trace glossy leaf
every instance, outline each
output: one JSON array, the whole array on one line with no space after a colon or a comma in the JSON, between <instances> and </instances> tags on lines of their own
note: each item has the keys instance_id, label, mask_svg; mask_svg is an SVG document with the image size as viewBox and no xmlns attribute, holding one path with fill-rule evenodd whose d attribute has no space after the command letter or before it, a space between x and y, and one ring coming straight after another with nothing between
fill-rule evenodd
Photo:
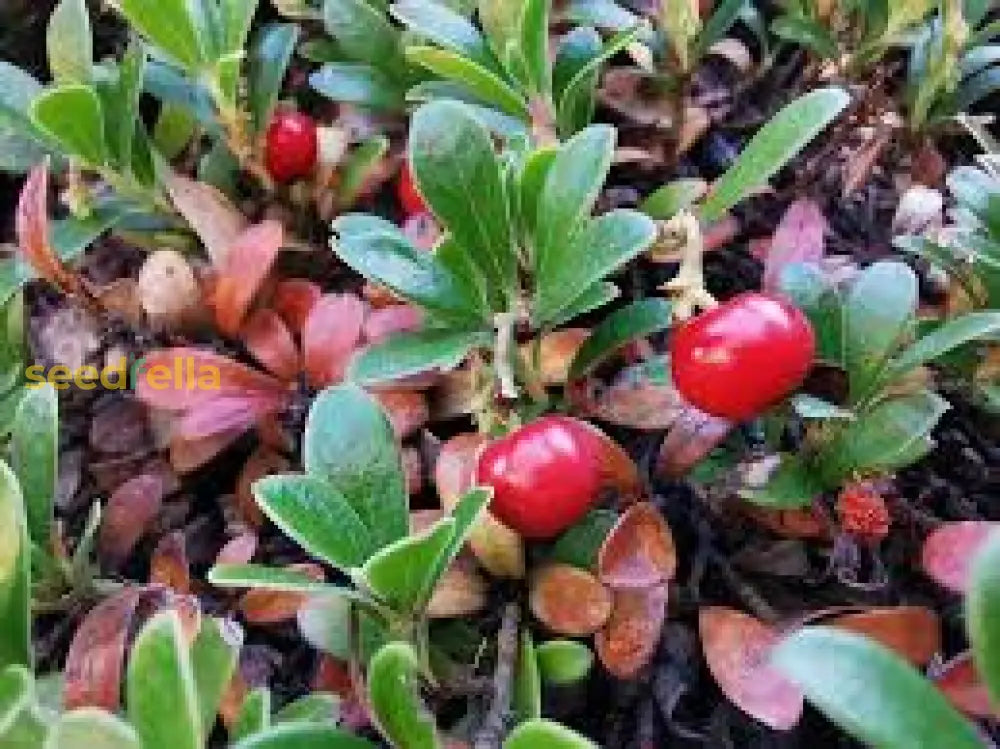
<instances>
[{"instance_id":1,"label":"glossy leaf","mask_svg":"<svg viewBox=\"0 0 1000 749\"><path fill-rule=\"evenodd\" d=\"M341 700L338 695L321 692L313 692L297 699L281 708L273 717L272 722L276 724L297 724L336 723L339 715Z\"/></svg>"},{"instance_id":2,"label":"glossy leaf","mask_svg":"<svg viewBox=\"0 0 1000 749\"><path fill-rule=\"evenodd\" d=\"M823 485L814 471L798 454L782 453L780 457L780 462L771 474L763 487L745 489L739 493L742 498L759 505L777 509L792 509L809 506L815 497L823 491Z\"/></svg>"},{"instance_id":3,"label":"glossy leaf","mask_svg":"<svg viewBox=\"0 0 1000 749\"><path fill-rule=\"evenodd\" d=\"M542 713L541 677L534 642L529 630L523 629L520 634L515 667L515 677L512 701L513 712L517 723L540 718Z\"/></svg>"},{"instance_id":4,"label":"glossy leaf","mask_svg":"<svg viewBox=\"0 0 1000 749\"><path fill-rule=\"evenodd\" d=\"M351 601L345 597L333 595L315 595L310 597L298 612L298 625L303 638L313 647L321 652L343 660L349 660L351 656Z\"/></svg>"},{"instance_id":5,"label":"glossy leaf","mask_svg":"<svg viewBox=\"0 0 1000 749\"><path fill-rule=\"evenodd\" d=\"M514 729L503 743L503 749L598 749L598 745L585 737L558 723L545 719L538 719L523 723Z\"/></svg>"},{"instance_id":6,"label":"glossy leaf","mask_svg":"<svg viewBox=\"0 0 1000 749\"><path fill-rule=\"evenodd\" d=\"M212 185L187 178L179 174L171 173L164 179L170 196L176 208L200 239L213 263L221 265L248 226L246 218L225 194Z\"/></svg>"},{"instance_id":7,"label":"glossy leaf","mask_svg":"<svg viewBox=\"0 0 1000 749\"><path fill-rule=\"evenodd\" d=\"M827 221L819 205L811 199L801 198L790 205L781 219L771 239L765 263L763 287L767 292L779 289L782 274L785 268L794 263L819 264L824 254L824 237L828 230Z\"/></svg>"},{"instance_id":8,"label":"glossy leaf","mask_svg":"<svg viewBox=\"0 0 1000 749\"><path fill-rule=\"evenodd\" d=\"M672 322L672 306L668 301L661 299L647 299L637 301L611 314L592 330L591 334L578 351L571 365L569 375L571 379L582 377L613 353L632 341L669 328Z\"/></svg>"},{"instance_id":9,"label":"glossy leaf","mask_svg":"<svg viewBox=\"0 0 1000 749\"><path fill-rule=\"evenodd\" d=\"M31 117L36 127L62 146L68 153L79 158L88 165L99 167L105 164L108 156L106 148L103 117L100 100L92 87L78 84L71 84L45 90L32 102Z\"/></svg>"},{"instance_id":10,"label":"glossy leaf","mask_svg":"<svg viewBox=\"0 0 1000 749\"><path fill-rule=\"evenodd\" d=\"M18 476L27 517L29 535L38 546L46 547L50 540L54 501L57 489L58 429L58 400L56 390L48 384L40 387L27 389L19 404L11 431L11 467Z\"/></svg>"},{"instance_id":11,"label":"glossy leaf","mask_svg":"<svg viewBox=\"0 0 1000 749\"><path fill-rule=\"evenodd\" d=\"M218 264L212 300L217 324L222 332L231 336L237 335L252 302L268 274L284 242L284 231L281 223L273 220L266 220L248 228L240 234Z\"/></svg>"},{"instance_id":12,"label":"glossy leaf","mask_svg":"<svg viewBox=\"0 0 1000 749\"><path fill-rule=\"evenodd\" d=\"M310 86L319 93L335 101L351 103L374 110L396 111L403 108L405 92L401 89L397 81L390 78L376 67L364 64L332 62L324 65L310 76Z\"/></svg>"},{"instance_id":13,"label":"glossy leaf","mask_svg":"<svg viewBox=\"0 0 1000 749\"><path fill-rule=\"evenodd\" d=\"M104 119L105 135L110 159L123 174L135 174L138 179L144 180L142 170L137 166L141 149L145 144L137 141L145 136L145 131L139 123L139 102L142 91L148 52L140 41L135 41L128 48L111 80L98 86Z\"/></svg>"},{"instance_id":14,"label":"glossy leaf","mask_svg":"<svg viewBox=\"0 0 1000 749\"><path fill-rule=\"evenodd\" d=\"M905 350L890 363L891 376L898 377L918 366L934 361L962 346L974 341L988 339L1000 332L1000 313L992 312L973 312L943 323L932 332L921 338Z\"/></svg>"},{"instance_id":15,"label":"glossy leaf","mask_svg":"<svg viewBox=\"0 0 1000 749\"><path fill-rule=\"evenodd\" d=\"M144 749L201 749L204 739L193 671L183 636L181 622L176 612L168 610L153 617L142 629L136 639L129 661L127 680L127 705L129 718L141 739Z\"/></svg>"},{"instance_id":16,"label":"glossy leaf","mask_svg":"<svg viewBox=\"0 0 1000 749\"><path fill-rule=\"evenodd\" d=\"M448 50L425 46L407 48L406 55L408 60L425 68L442 78L460 85L477 99L496 108L501 112L522 121L527 121L529 116L527 105L523 98L505 81L497 74L461 54Z\"/></svg>"},{"instance_id":17,"label":"glossy leaf","mask_svg":"<svg viewBox=\"0 0 1000 749\"><path fill-rule=\"evenodd\" d=\"M440 46L453 51L488 68L495 64L492 55L477 28L467 18L440 2L427 2L423 0L399 0L390 6L390 14L421 38L425 38Z\"/></svg>"},{"instance_id":18,"label":"glossy leaf","mask_svg":"<svg viewBox=\"0 0 1000 749\"><path fill-rule=\"evenodd\" d=\"M323 0L323 19L326 30L337 42L343 54L355 61L368 63L395 78L401 75L404 65L398 31L375 5L364 0Z\"/></svg>"},{"instance_id":19,"label":"glossy leaf","mask_svg":"<svg viewBox=\"0 0 1000 749\"><path fill-rule=\"evenodd\" d=\"M233 749L377 749L372 742L344 731L329 726L291 723L283 725L277 725L247 738L234 745Z\"/></svg>"},{"instance_id":20,"label":"glossy leaf","mask_svg":"<svg viewBox=\"0 0 1000 749\"><path fill-rule=\"evenodd\" d=\"M307 420L303 445L303 458L307 473L328 482L345 497L368 528L375 546L380 548L406 536L408 528L407 496L400 452L387 417L371 397L353 385L326 389L314 401Z\"/></svg>"},{"instance_id":21,"label":"glossy leaf","mask_svg":"<svg viewBox=\"0 0 1000 749\"><path fill-rule=\"evenodd\" d=\"M98 547L102 557L115 568L125 562L139 541L150 529L162 505L165 489L163 476L156 474L141 474L128 480L115 490L108 499L98 540Z\"/></svg>"},{"instance_id":22,"label":"glossy leaf","mask_svg":"<svg viewBox=\"0 0 1000 749\"><path fill-rule=\"evenodd\" d=\"M549 640L538 645L535 650L542 679L549 684L558 685L571 685L585 680L593 665L595 655L587 645L573 640Z\"/></svg>"},{"instance_id":23,"label":"glossy leaf","mask_svg":"<svg viewBox=\"0 0 1000 749\"><path fill-rule=\"evenodd\" d=\"M243 633L235 623L213 618L204 618L198 634L191 647L192 674L195 684L203 737L211 735L223 697L236 670Z\"/></svg>"},{"instance_id":24,"label":"glossy leaf","mask_svg":"<svg viewBox=\"0 0 1000 749\"><path fill-rule=\"evenodd\" d=\"M971 648L977 668L988 688L994 704L1000 704L1000 631L997 626L1000 621L1000 534L993 534L982 549L974 557L969 588L965 601L967 626Z\"/></svg>"},{"instance_id":25,"label":"glossy leaf","mask_svg":"<svg viewBox=\"0 0 1000 749\"><path fill-rule=\"evenodd\" d=\"M351 589L338 587L321 581L301 569L277 568L254 564L220 564L210 569L207 580L215 586L249 588L295 593L342 596L363 602L365 600Z\"/></svg>"},{"instance_id":26,"label":"glossy leaf","mask_svg":"<svg viewBox=\"0 0 1000 749\"><path fill-rule=\"evenodd\" d=\"M983 746L976 730L959 715L924 677L892 652L856 634L822 627L799 630L778 646L773 655L775 665L802 688L810 702L835 723L866 744L897 749L919 746L947 747L951 749L970 749Z\"/></svg>"},{"instance_id":27,"label":"glossy leaf","mask_svg":"<svg viewBox=\"0 0 1000 749\"><path fill-rule=\"evenodd\" d=\"M933 610L920 606L891 606L871 609L865 611L838 616L825 622L830 626L861 634L881 644L918 667L925 667L942 649L941 621Z\"/></svg>"},{"instance_id":28,"label":"glossy leaf","mask_svg":"<svg viewBox=\"0 0 1000 749\"><path fill-rule=\"evenodd\" d=\"M408 749L438 749L440 742L434 718L420 699L419 690L420 663L411 645L403 642L392 642L381 648L372 659L368 668L368 693L375 719L382 733L396 746L404 746Z\"/></svg>"},{"instance_id":29,"label":"glossy leaf","mask_svg":"<svg viewBox=\"0 0 1000 749\"><path fill-rule=\"evenodd\" d=\"M4 624L0 631L0 669L13 665L31 667L33 662L31 645L30 590L30 548L22 496L16 477L6 464L0 461L0 614Z\"/></svg>"},{"instance_id":30,"label":"glossy leaf","mask_svg":"<svg viewBox=\"0 0 1000 749\"><path fill-rule=\"evenodd\" d=\"M204 61L203 42L191 10L192 6L187 0L120 0L118 6L131 25L137 29L141 34L183 68L194 71Z\"/></svg>"},{"instance_id":31,"label":"glossy leaf","mask_svg":"<svg viewBox=\"0 0 1000 749\"><path fill-rule=\"evenodd\" d=\"M300 27L295 24L269 24L259 31L248 52L249 63L248 78L250 110L254 127L257 132L263 132L267 127L279 96L281 88L300 34Z\"/></svg>"},{"instance_id":32,"label":"glossy leaf","mask_svg":"<svg viewBox=\"0 0 1000 749\"><path fill-rule=\"evenodd\" d=\"M93 44L89 14L85 0L61 0L49 18L46 40L48 54L49 68L55 82L62 84L69 83L90 83L93 77Z\"/></svg>"},{"instance_id":33,"label":"glossy leaf","mask_svg":"<svg viewBox=\"0 0 1000 749\"><path fill-rule=\"evenodd\" d=\"M83 708L62 714L52 727L45 743L46 749L141 749L141 744L138 736L132 727L111 713L94 708Z\"/></svg>"},{"instance_id":34,"label":"glossy leaf","mask_svg":"<svg viewBox=\"0 0 1000 749\"><path fill-rule=\"evenodd\" d=\"M362 385L369 385L387 382L432 370L449 371L460 365L474 347L489 345L490 339L489 334L483 333L431 328L416 332L396 334L384 341L365 348L351 363L349 379Z\"/></svg>"},{"instance_id":35,"label":"glossy leaf","mask_svg":"<svg viewBox=\"0 0 1000 749\"><path fill-rule=\"evenodd\" d=\"M813 91L797 99L785 107L760 128L732 166L715 184L701 207L700 218L708 224L720 220L725 213L768 180L804 148L810 141L830 124L849 104L851 98L840 88L825 88Z\"/></svg>"}]
</instances>

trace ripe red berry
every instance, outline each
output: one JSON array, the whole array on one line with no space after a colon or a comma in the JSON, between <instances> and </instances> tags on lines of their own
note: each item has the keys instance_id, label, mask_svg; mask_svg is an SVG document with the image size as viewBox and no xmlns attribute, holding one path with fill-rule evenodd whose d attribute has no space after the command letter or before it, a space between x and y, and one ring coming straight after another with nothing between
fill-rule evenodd
<instances>
[{"instance_id":1,"label":"ripe red berry","mask_svg":"<svg viewBox=\"0 0 1000 749\"><path fill-rule=\"evenodd\" d=\"M815 350L815 338L810 323L802 312L784 300L764 293L742 294L684 323L675 331L671 345L672 374L677 389L688 402L711 415L737 421L754 417L795 390L803 381L810 370Z\"/></svg>"},{"instance_id":2,"label":"ripe red berry","mask_svg":"<svg viewBox=\"0 0 1000 749\"><path fill-rule=\"evenodd\" d=\"M427 212L428 208L417 188L414 179L408 160L404 159L397 182L397 197L400 205L406 217L421 213Z\"/></svg>"},{"instance_id":3,"label":"ripe red berry","mask_svg":"<svg viewBox=\"0 0 1000 749\"><path fill-rule=\"evenodd\" d=\"M271 121L266 136L266 149L265 156L267 171L276 182L283 183L308 176L314 170L318 156L318 140L316 123L309 116L302 113L286 110L276 112Z\"/></svg>"},{"instance_id":4,"label":"ripe red berry","mask_svg":"<svg viewBox=\"0 0 1000 749\"><path fill-rule=\"evenodd\" d=\"M478 484L492 487L495 493L490 509L503 522L527 538L544 539L553 537L579 520L598 498L601 487L601 452L603 439L598 431L586 423L566 416L546 416L533 421L508 435L487 445L479 458L476 476Z\"/></svg>"},{"instance_id":5,"label":"ripe red berry","mask_svg":"<svg viewBox=\"0 0 1000 749\"><path fill-rule=\"evenodd\" d=\"M836 511L843 531L864 540L876 543L882 540L888 535L891 523L891 517L881 493L868 482L848 484L843 488L838 497Z\"/></svg>"}]
</instances>

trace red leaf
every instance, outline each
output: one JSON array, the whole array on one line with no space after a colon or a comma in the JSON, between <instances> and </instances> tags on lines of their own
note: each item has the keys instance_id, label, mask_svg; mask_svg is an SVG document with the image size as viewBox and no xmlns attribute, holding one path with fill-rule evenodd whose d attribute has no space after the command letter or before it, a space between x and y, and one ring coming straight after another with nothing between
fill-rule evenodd
<instances>
[{"instance_id":1,"label":"red leaf","mask_svg":"<svg viewBox=\"0 0 1000 749\"><path fill-rule=\"evenodd\" d=\"M191 585L191 578L184 533L180 531L174 531L164 536L159 543L153 553L150 564L150 583L161 585L172 590L177 593L185 594L190 593Z\"/></svg>"},{"instance_id":2,"label":"red leaf","mask_svg":"<svg viewBox=\"0 0 1000 749\"><path fill-rule=\"evenodd\" d=\"M666 584L643 589L615 590L611 616L605 628L598 632L595 638L596 651L601 662L610 673L620 679L632 679L650 662L655 653L665 619L668 591Z\"/></svg>"},{"instance_id":3,"label":"red leaf","mask_svg":"<svg viewBox=\"0 0 1000 749\"><path fill-rule=\"evenodd\" d=\"M612 604L611 593L599 580L587 571L564 564L552 564L541 569L532 580L530 595L530 608L535 617L551 631L566 636L579 637L593 634L607 622L611 612Z\"/></svg>"},{"instance_id":4,"label":"red leaf","mask_svg":"<svg viewBox=\"0 0 1000 749\"><path fill-rule=\"evenodd\" d=\"M289 279L277 282L271 302L271 306L281 317L293 333L300 335L310 311L322 295L322 290L316 283L302 279Z\"/></svg>"},{"instance_id":5,"label":"red leaf","mask_svg":"<svg viewBox=\"0 0 1000 749\"><path fill-rule=\"evenodd\" d=\"M77 278L67 271L49 243L48 220L48 161L31 170L22 189L16 211L16 231L19 248L24 258L37 275L55 285L67 293L72 293L78 290Z\"/></svg>"},{"instance_id":6,"label":"red leaf","mask_svg":"<svg viewBox=\"0 0 1000 749\"><path fill-rule=\"evenodd\" d=\"M99 536L99 550L110 566L117 567L125 561L143 535L149 530L161 507L164 488L162 477L155 475L140 475L128 481L117 489L110 497L107 503Z\"/></svg>"},{"instance_id":7,"label":"red leaf","mask_svg":"<svg viewBox=\"0 0 1000 749\"><path fill-rule=\"evenodd\" d=\"M386 412L397 438L403 439L425 426L429 419L429 408L426 397L421 393L409 390L376 390L372 394Z\"/></svg>"},{"instance_id":8,"label":"red leaf","mask_svg":"<svg viewBox=\"0 0 1000 749\"><path fill-rule=\"evenodd\" d=\"M790 205L781 220L774 234L766 257L763 284L763 289L768 292L777 290L781 274L784 268L793 263L817 263L822 259L824 252L824 236L829 228L821 207L810 199L804 198L796 201Z\"/></svg>"},{"instance_id":9,"label":"red leaf","mask_svg":"<svg viewBox=\"0 0 1000 749\"><path fill-rule=\"evenodd\" d=\"M199 440L222 434L243 433L253 426L258 416L278 410L282 404L282 399L248 398L237 398L219 398L204 403L200 408L186 412L175 425L175 437L186 440Z\"/></svg>"},{"instance_id":10,"label":"red leaf","mask_svg":"<svg viewBox=\"0 0 1000 749\"><path fill-rule=\"evenodd\" d=\"M236 243L226 254L221 262L214 286L213 301L217 325L223 334L234 337L238 332L254 297L268 274L284 241L282 224L271 220L252 226L240 235Z\"/></svg>"},{"instance_id":11,"label":"red leaf","mask_svg":"<svg viewBox=\"0 0 1000 749\"><path fill-rule=\"evenodd\" d=\"M864 635L880 643L917 666L924 667L942 648L941 624L936 614L928 608L919 606L896 606L892 607L876 608L862 612L843 615L825 623L832 626Z\"/></svg>"},{"instance_id":12,"label":"red leaf","mask_svg":"<svg viewBox=\"0 0 1000 749\"><path fill-rule=\"evenodd\" d=\"M423 313L419 308L406 304L397 304L377 309L371 310L364 322L363 337L367 343L378 343L397 333L418 330L423 324Z\"/></svg>"},{"instance_id":13,"label":"red leaf","mask_svg":"<svg viewBox=\"0 0 1000 749\"><path fill-rule=\"evenodd\" d=\"M324 295L314 306L303 328L302 345L307 377L315 387L324 387L340 382L343 378L352 355L360 342L365 315L365 305L359 298L351 294Z\"/></svg>"},{"instance_id":14,"label":"red leaf","mask_svg":"<svg viewBox=\"0 0 1000 749\"><path fill-rule=\"evenodd\" d=\"M699 611L699 626L704 653L711 673L728 699L752 717L776 730L789 730L799 721L804 707L804 699L802 693L770 665L770 653L780 639L779 633L771 627L740 611L719 607L709 607Z\"/></svg>"},{"instance_id":15,"label":"red leaf","mask_svg":"<svg viewBox=\"0 0 1000 749\"><path fill-rule=\"evenodd\" d=\"M644 588L668 582L675 576L677 565L676 549L670 529L663 517L653 505L644 502L634 505L622 515L601 546L598 559L599 578L604 584L616 589Z\"/></svg>"},{"instance_id":16,"label":"red leaf","mask_svg":"<svg viewBox=\"0 0 1000 749\"><path fill-rule=\"evenodd\" d=\"M989 692L978 672L970 652L966 651L957 656L944 665L942 670L934 679L936 686L956 708L973 717L987 719L996 717L997 713L993 708Z\"/></svg>"},{"instance_id":17,"label":"red leaf","mask_svg":"<svg viewBox=\"0 0 1000 749\"><path fill-rule=\"evenodd\" d=\"M273 450L263 447L258 447L246 460L237 480L236 489L236 505L242 519L251 525L259 528L263 522L263 515L253 496L251 488L253 483L262 478L269 475L288 471L291 467L288 459Z\"/></svg>"},{"instance_id":18,"label":"red leaf","mask_svg":"<svg viewBox=\"0 0 1000 749\"><path fill-rule=\"evenodd\" d=\"M242 332L243 341L251 355L272 374L284 381L290 381L296 378L301 369L299 352L291 333L279 315L271 309L261 309L252 314L244 325Z\"/></svg>"},{"instance_id":19,"label":"red leaf","mask_svg":"<svg viewBox=\"0 0 1000 749\"><path fill-rule=\"evenodd\" d=\"M215 565L231 565L248 564L252 559L257 550L258 540L257 534L253 532L246 532L228 541L218 554L215 561Z\"/></svg>"},{"instance_id":20,"label":"red leaf","mask_svg":"<svg viewBox=\"0 0 1000 749\"><path fill-rule=\"evenodd\" d=\"M1000 523L984 521L956 521L944 523L929 534L925 540L922 552L922 566L925 573L938 584L955 593L964 593L968 584L971 563L992 532L1000 528Z\"/></svg>"}]
</instances>

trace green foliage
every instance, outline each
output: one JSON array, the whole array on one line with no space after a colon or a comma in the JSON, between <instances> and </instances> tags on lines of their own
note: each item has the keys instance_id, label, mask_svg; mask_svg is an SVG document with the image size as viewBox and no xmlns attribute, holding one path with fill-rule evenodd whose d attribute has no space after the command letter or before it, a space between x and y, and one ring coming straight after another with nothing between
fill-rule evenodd
<instances>
[{"instance_id":1,"label":"green foliage","mask_svg":"<svg viewBox=\"0 0 1000 749\"><path fill-rule=\"evenodd\" d=\"M503 749L597 749L598 745L577 733L555 722L545 719L537 719L522 723L510 733L503 745Z\"/></svg>"},{"instance_id":2,"label":"green foliage","mask_svg":"<svg viewBox=\"0 0 1000 749\"><path fill-rule=\"evenodd\" d=\"M512 706L516 722L519 723L540 718L542 713L542 690L540 666L533 639L529 630L525 629L521 631L518 645L512 701Z\"/></svg>"},{"instance_id":3,"label":"green foliage","mask_svg":"<svg viewBox=\"0 0 1000 749\"><path fill-rule=\"evenodd\" d=\"M18 477L26 511L29 535L34 544L47 549L50 542L54 500L57 489L58 475L57 463L58 455L58 401L56 392L52 386L47 384L40 387L26 389L17 409L11 431L10 452L11 466Z\"/></svg>"},{"instance_id":4,"label":"green foliage","mask_svg":"<svg viewBox=\"0 0 1000 749\"><path fill-rule=\"evenodd\" d=\"M536 655L541 676L546 683L558 686L565 686L582 682L589 674L594 662L594 654L586 644L571 640L549 640L537 646Z\"/></svg>"},{"instance_id":5,"label":"green foliage","mask_svg":"<svg viewBox=\"0 0 1000 749\"><path fill-rule=\"evenodd\" d=\"M375 719L381 731L394 745L408 749L436 749L441 746L437 728L434 718L422 701L419 692L420 661L416 651L406 642L396 641L383 646L370 661L368 672L368 693Z\"/></svg>"},{"instance_id":6,"label":"green foliage","mask_svg":"<svg viewBox=\"0 0 1000 749\"><path fill-rule=\"evenodd\" d=\"M0 618L3 622L0 632L0 668L11 666L32 667L30 603L30 543L28 535L26 515L21 491L16 476L4 462L0 461Z\"/></svg>"},{"instance_id":7,"label":"green foliage","mask_svg":"<svg viewBox=\"0 0 1000 749\"><path fill-rule=\"evenodd\" d=\"M965 602L967 630L977 669L989 691L993 703L1000 701L1000 629L997 624L1000 620L1000 539L994 536L976 556L972 565L969 590Z\"/></svg>"}]
</instances>

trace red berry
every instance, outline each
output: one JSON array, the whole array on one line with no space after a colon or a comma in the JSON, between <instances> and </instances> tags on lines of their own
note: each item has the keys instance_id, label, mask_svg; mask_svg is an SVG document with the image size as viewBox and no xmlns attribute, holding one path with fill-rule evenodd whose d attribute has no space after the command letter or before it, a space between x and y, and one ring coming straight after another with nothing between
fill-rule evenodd
<instances>
[{"instance_id":1,"label":"red berry","mask_svg":"<svg viewBox=\"0 0 1000 749\"><path fill-rule=\"evenodd\" d=\"M602 438L597 430L586 423L566 416L546 416L531 422L505 437L487 445L479 458L476 477L478 484L492 487L495 493L490 508L500 520L527 538L548 539L578 522L597 499L601 488L601 460Z\"/></svg>"},{"instance_id":2,"label":"red berry","mask_svg":"<svg viewBox=\"0 0 1000 749\"><path fill-rule=\"evenodd\" d=\"M408 161L404 159L397 183L397 199L406 217L416 214L427 212L428 208L416 186L412 172Z\"/></svg>"},{"instance_id":3,"label":"red berry","mask_svg":"<svg viewBox=\"0 0 1000 749\"><path fill-rule=\"evenodd\" d=\"M318 155L318 140L316 123L309 116L298 112L285 110L277 112L272 119L266 135L266 165L268 172L275 181L282 183L305 177L311 174L316 164Z\"/></svg>"},{"instance_id":4,"label":"red berry","mask_svg":"<svg viewBox=\"0 0 1000 749\"><path fill-rule=\"evenodd\" d=\"M801 384L810 370L815 350L815 337L809 321L801 311L782 299L764 294L751 292L742 294L686 322L674 333L671 345L671 357L673 380L679 392L689 403L714 416L740 421L753 417L785 397Z\"/></svg>"},{"instance_id":5,"label":"red berry","mask_svg":"<svg viewBox=\"0 0 1000 749\"><path fill-rule=\"evenodd\" d=\"M882 496L871 484L863 482L845 486L839 495L836 508L837 514L844 532L876 544L888 535L891 523L891 517Z\"/></svg>"}]
</instances>

